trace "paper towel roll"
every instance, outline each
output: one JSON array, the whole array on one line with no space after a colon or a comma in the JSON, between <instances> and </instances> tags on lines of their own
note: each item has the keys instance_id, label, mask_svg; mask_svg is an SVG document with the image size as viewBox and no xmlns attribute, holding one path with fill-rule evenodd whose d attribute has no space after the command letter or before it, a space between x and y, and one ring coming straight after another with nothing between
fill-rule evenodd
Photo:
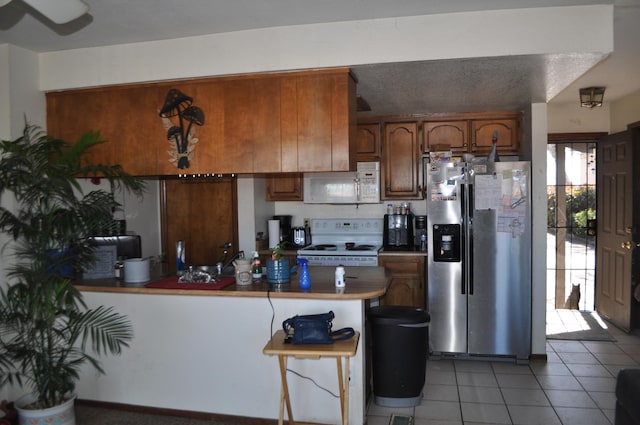
<instances>
[{"instance_id":1,"label":"paper towel roll","mask_svg":"<svg viewBox=\"0 0 640 425\"><path fill-rule=\"evenodd\" d=\"M268 223L269 246L269 248L273 248L280 243L280 220L269 220Z\"/></svg>"}]
</instances>

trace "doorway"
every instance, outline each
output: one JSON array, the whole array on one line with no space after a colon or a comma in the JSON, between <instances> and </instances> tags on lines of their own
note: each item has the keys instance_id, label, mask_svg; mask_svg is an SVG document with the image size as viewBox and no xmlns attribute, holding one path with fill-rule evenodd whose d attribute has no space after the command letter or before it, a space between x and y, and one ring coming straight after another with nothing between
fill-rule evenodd
<instances>
[{"instance_id":1,"label":"doorway","mask_svg":"<svg viewBox=\"0 0 640 425\"><path fill-rule=\"evenodd\" d=\"M590 312L595 310L596 226L596 140L602 133L589 133L585 134L550 134L547 149L547 196L548 200L547 233L547 311L562 309L569 309Z\"/></svg>"}]
</instances>

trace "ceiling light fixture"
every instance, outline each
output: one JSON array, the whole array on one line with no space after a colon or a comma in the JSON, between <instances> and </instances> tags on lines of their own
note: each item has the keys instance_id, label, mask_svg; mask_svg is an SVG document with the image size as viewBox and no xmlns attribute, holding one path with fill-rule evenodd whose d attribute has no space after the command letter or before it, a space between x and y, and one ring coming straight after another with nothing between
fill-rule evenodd
<instances>
[{"instance_id":1,"label":"ceiling light fixture","mask_svg":"<svg viewBox=\"0 0 640 425\"><path fill-rule=\"evenodd\" d=\"M64 24L80 17L88 12L89 8L87 4L81 0L59 0L55 1L49 0L21 0L30 6L52 21L57 24ZM0 0L0 7L10 1Z\"/></svg>"},{"instance_id":2,"label":"ceiling light fixture","mask_svg":"<svg viewBox=\"0 0 640 425\"><path fill-rule=\"evenodd\" d=\"M580 103L581 107L591 108L596 107L601 107L603 103L603 99L605 90L605 87L588 87L579 89L580 97Z\"/></svg>"}]
</instances>

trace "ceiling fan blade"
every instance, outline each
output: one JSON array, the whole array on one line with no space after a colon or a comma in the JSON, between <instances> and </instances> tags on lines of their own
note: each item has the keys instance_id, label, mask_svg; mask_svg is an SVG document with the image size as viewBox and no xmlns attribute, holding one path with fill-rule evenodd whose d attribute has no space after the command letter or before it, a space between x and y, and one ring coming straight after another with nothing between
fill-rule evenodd
<instances>
[{"instance_id":1,"label":"ceiling fan blade","mask_svg":"<svg viewBox=\"0 0 640 425\"><path fill-rule=\"evenodd\" d=\"M58 24L64 24L77 18L88 12L89 8L88 5L81 0L23 0L23 2L27 4L55 23Z\"/></svg>"}]
</instances>

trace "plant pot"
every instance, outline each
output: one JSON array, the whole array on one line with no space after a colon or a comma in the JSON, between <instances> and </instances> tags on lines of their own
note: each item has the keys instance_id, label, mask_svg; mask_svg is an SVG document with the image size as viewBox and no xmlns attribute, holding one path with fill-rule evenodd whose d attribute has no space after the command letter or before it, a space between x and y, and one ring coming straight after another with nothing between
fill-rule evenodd
<instances>
[{"instance_id":1,"label":"plant pot","mask_svg":"<svg viewBox=\"0 0 640 425\"><path fill-rule=\"evenodd\" d=\"M64 277L73 278L75 274L73 267L71 264L63 262L59 259L69 255L69 248L63 249L51 249L47 251L48 258L49 262L47 270L50 274L59 274Z\"/></svg>"},{"instance_id":2,"label":"plant pot","mask_svg":"<svg viewBox=\"0 0 640 425\"><path fill-rule=\"evenodd\" d=\"M267 260L267 282L270 284L283 284L290 283L290 275L291 269L290 264L288 260Z\"/></svg>"},{"instance_id":3,"label":"plant pot","mask_svg":"<svg viewBox=\"0 0 640 425\"><path fill-rule=\"evenodd\" d=\"M67 401L60 405L44 409L30 409L24 408L35 401L36 397L32 394L27 394L16 401L15 404L19 419L19 425L76 425L74 407L75 395L72 395Z\"/></svg>"}]
</instances>

